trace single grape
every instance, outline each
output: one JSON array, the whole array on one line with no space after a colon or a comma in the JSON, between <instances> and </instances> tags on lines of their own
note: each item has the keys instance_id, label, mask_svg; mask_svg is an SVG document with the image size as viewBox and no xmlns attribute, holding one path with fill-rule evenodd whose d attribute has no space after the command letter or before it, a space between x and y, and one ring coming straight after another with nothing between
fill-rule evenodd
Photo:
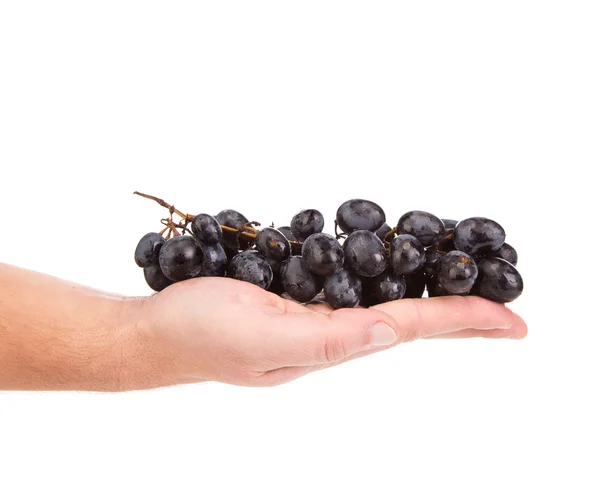
<instances>
[{"instance_id":1,"label":"single grape","mask_svg":"<svg viewBox=\"0 0 600 498\"><path fill-rule=\"evenodd\" d=\"M143 269L144 273L144 277L149 287L155 291L159 292L175 282L165 276L162 271L159 264L155 263Z\"/></svg>"},{"instance_id":2,"label":"single grape","mask_svg":"<svg viewBox=\"0 0 600 498\"><path fill-rule=\"evenodd\" d=\"M159 256L159 261L162 272L170 279L174 281L180 281L198 276L202 268L202 249L197 239L191 236L177 236L166 241L161 248Z\"/></svg>"},{"instance_id":3,"label":"single grape","mask_svg":"<svg viewBox=\"0 0 600 498\"><path fill-rule=\"evenodd\" d=\"M453 232L456 225L457 225L458 221L451 219L441 219L444 224L446 235L448 235Z\"/></svg>"},{"instance_id":4,"label":"single grape","mask_svg":"<svg viewBox=\"0 0 600 498\"><path fill-rule=\"evenodd\" d=\"M228 275L235 279L252 283L264 289L268 289L271 284L273 277L273 272L266 258L256 250L247 250L241 252L233 258L229 264L228 271Z\"/></svg>"},{"instance_id":5,"label":"single grape","mask_svg":"<svg viewBox=\"0 0 600 498\"><path fill-rule=\"evenodd\" d=\"M336 238L331 235L323 233L317 233L309 236L304 242L302 249L302 257L312 272L320 276L325 276L330 275L343 266L344 260L344 251Z\"/></svg>"},{"instance_id":6,"label":"single grape","mask_svg":"<svg viewBox=\"0 0 600 498\"><path fill-rule=\"evenodd\" d=\"M242 214L237 211L230 209L220 211L216 216L216 219L220 225L225 226L239 230L245 225L249 223L249 220ZM229 249L245 249L251 246L251 242L247 242L241 238L239 240L240 247L238 247L238 234L234 232L224 231L223 233L222 244L226 250Z\"/></svg>"},{"instance_id":7,"label":"single grape","mask_svg":"<svg viewBox=\"0 0 600 498\"><path fill-rule=\"evenodd\" d=\"M454 244L457 249L474 256L485 255L500 249L505 240L505 232L501 225L494 221L487 218L479 217L472 217L464 220L458 223L454 231Z\"/></svg>"},{"instance_id":8,"label":"single grape","mask_svg":"<svg viewBox=\"0 0 600 498\"><path fill-rule=\"evenodd\" d=\"M478 263L479 276L474 286L471 291L471 295L475 295L500 303L507 303L513 301L519 297L523 291L524 284L521 276L516 268L506 260L494 257L482 259Z\"/></svg>"},{"instance_id":9,"label":"single grape","mask_svg":"<svg viewBox=\"0 0 600 498\"><path fill-rule=\"evenodd\" d=\"M255 246L258 251L270 260L280 262L290 257L291 247L290 243L284 234L275 228L268 227L261 230L255 238Z\"/></svg>"},{"instance_id":10,"label":"single grape","mask_svg":"<svg viewBox=\"0 0 600 498\"><path fill-rule=\"evenodd\" d=\"M161 235L157 233L151 232L142 237L136 246L134 258L136 263L139 267L145 268L157 263L160 251L161 248L165 241Z\"/></svg>"},{"instance_id":11,"label":"single grape","mask_svg":"<svg viewBox=\"0 0 600 498\"><path fill-rule=\"evenodd\" d=\"M426 280L426 286L428 293L428 297L432 298L432 297L457 296L466 296L470 294L468 293L454 294L447 291L440 283L438 277L433 277Z\"/></svg>"},{"instance_id":12,"label":"single grape","mask_svg":"<svg viewBox=\"0 0 600 498\"><path fill-rule=\"evenodd\" d=\"M438 274L439 270L440 262L443 255L440 253L436 247L432 246L425 250L425 262L423 268L424 272L428 277L432 277Z\"/></svg>"},{"instance_id":13,"label":"single grape","mask_svg":"<svg viewBox=\"0 0 600 498\"><path fill-rule=\"evenodd\" d=\"M343 232L349 234L356 230L366 230L374 232L380 228L386 220L384 210L377 204L368 200L358 199L353 199L345 202L338 208L336 215L336 222Z\"/></svg>"},{"instance_id":14,"label":"single grape","mask_svg":"<svg viewBox=\"0 0 600 498\"><path fill-rule=\"evenodd\" d=\"M323 289L326 301L333 309L346 308L353 308L359 305L361 300L362 288L362 284L359 277L349 270L342 268L326 278Z\"/></svg>"},{"instance_id":15,"label":"single grape","mask_svg":"<svg viewBox=\"0 0 600 498\"><path fill-rule=\"evenodd\" d=\"M404 277L398 276L388 270L372 278L367 279L363 279L363 300L371 305L402 299L406 291L406 281Z\"/></svg>"},{"instance_id":16,"label":"single grape","mask_svg":"<svg viewBox=\"0 0 600 498\"><path fill-rule=\"evenodd\" d=\"M434 277L427 280L427 284L426 285L429 298L438 297L448 296L453 295L443 287L441 285L436 277Z\"/></svg>"},{"instance_id":17,"label":"single grape","mask_svg":"<svg viewBox=\"0 0 600 498\"><path fill-rule=\"evenodd\" d=\"M225 276L228 264L228 259L224 248L219 244L207 244L201 243L203 255L203 260L201 270L199 276L210 276L221 277Z\"/></svg>"},{"instance_id":18,"label":"single grape","mask_svg":"<svg viewBox=\"0 0 600 498\"><path fill-rule=\"evenodd\" d=\"M344 242L344 261L352 270L360 276L367 277L373 277L383 272L387 266L387 261L385 247L382 241L372 232L365 230L358 230L351 233Z\"/></svg>"},{"instance_id":19,"label":"single grape","mask_svg":"<svg viewBox=\"0 0 600 498\"><path fill-rule=\"evenodd\" d=\"M432 246L438 242L445 236L446 232L445 226L441 219L430 213L416 210L404 214L399 220L396 229L397 234L407 234L416 237L424 247Z\"/></svg>"},{"instance_id":20,"label":"single grape","mask_svg":"<svg viewBox=\"0 0 600 498\"><path fill-rule=\"evenodd\" d=\"M497 257L506 260L514 266L516 266L518 261L518 257L517 252L514 247L507 243L504 243L500 248L500 249L494 252L489 255L491 257Z\"/></svg>"},{"instance_id":21,"label":"single grape","mask_svg":"<svg viewBox=\"0 0 600 498\"><path fill-rule=\"evenodd\" d=\"M222 228L216 218L207 214L199 214L192 220L191 227L193 234L202 242L209 244L215 244L221 241L223 234Z\"/></svg>"},{"instance_id":22,"label":"single grape","mask_svg":"<svg viewBox=\"0 0 600 498\"><path fill-rule=\"evenodd\" d=\"M312 234L322 232L324 225L324 217L317 209L306 209L295 214L291 221L290 228L295 240L302 242Z\"/></svg>"},{"instance_id":23,"label":"single grape","mask_svg":"<svg viewBox=\"0 0 600 498\"><path fill-rule=\"evenodd\" d=\"M295 242L299 242L293 234L291 230L291 227L287 226L283 226L276 228L282 233L283 233L290 243ZM297 246L292 245L291 250L291 255L300 255L301 253L301 246Z\"/></svg>"},{"instance_id":24,"label":"single grape","mask_svg":"<svg viewBox=\"0 0 600 498\"><path fill-rule=\"evenodd\" d=\"M237 229L240 229L250 221L244 216L244 215L237 211L232 209L226 209L221 211L216 215L216 219L220 225L222 225Z\"/></svg>"},{"instance_id":25,"label":"single grape","mask_svg":"<svg viewBox=\"0 0 600 498\"><path fill-rule=\"evenodd\" d=\"M406 234L400 234L391 242L390 262L390 266L397 275L402 276L408 275L414 273L422 268L425 262L425 249L419 240L414 236Z\"/></svg>"},{"instance_id":26,"label":"single grape","mask_svg":"<svg viewBox=\"0 0 600 498\"><path fill-rule=\"evenodd\" d=\"M292 256L283 262L281 269L281 276L284 289L287 294L294 300L304 303L311 301L321 291L323 284L322 279L313 274L304 260L301 256Z\"/></svg>"},{"instance_id":27,"label":"single grape","mask_svg":"<svg viewBox=\"0 0 600 498\"><path fill-rule=\"evenodd\" d=\"M439 266L439 271L437 275L438 282L449 294L465 294L469 292L475 283L478 273L477 265L471 256L461 251L452 251L442 256Z\"/></svg>"},{"instance_id":28,"label":"single grape","mask_svg":"<svg viewBox=\"0 0 600 498\"><path fill-rule=\"evenodd\" d=\"M291 230L291 227L287 226L283 226L276 228L282 233L283 233L290 242L295 241L296 241L296 239Z\"/></svg>"},{"instance_id":29,"label":"single grape","mask_svg":"<svg viewBox=\"0 0 600 498\"><path fill-rule=\"evenodd\" d=\"M406 291L404 297L405 299L410 298L422 298L428 279L426 275L422 272L418 272L404 277L406 282Z\"/></svg>"},{"instance_id":30,"label":"single grape","mask_svg":"<svg viewBox=\"0 0 600 498\"><path fill-rule=\"evenodd\" d=\"M384 243L386 240L391 241L395 236L396 235L394 233L390 234L388 238L386 239L385 240L385 236L393 229L386 223L384 223L375 233Z\"/></svg>"}]
</instances>

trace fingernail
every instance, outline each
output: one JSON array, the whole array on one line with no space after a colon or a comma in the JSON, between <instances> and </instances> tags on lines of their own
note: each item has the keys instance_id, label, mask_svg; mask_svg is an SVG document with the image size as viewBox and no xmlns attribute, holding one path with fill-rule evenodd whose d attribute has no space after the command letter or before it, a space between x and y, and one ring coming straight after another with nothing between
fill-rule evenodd
<instances>
[{"instance_id":1,"label":"fingernail","mask_svg":"<svg viewBox=\"0 0 600 498\"><path fill-rule=\"evenodd\" d=\"M383 322L377 322L370 327L370 337L371 335L370 347L383 346L387 346L395 343L397 339L395 331L390 326Z\"/></svg>"}]
</instances>

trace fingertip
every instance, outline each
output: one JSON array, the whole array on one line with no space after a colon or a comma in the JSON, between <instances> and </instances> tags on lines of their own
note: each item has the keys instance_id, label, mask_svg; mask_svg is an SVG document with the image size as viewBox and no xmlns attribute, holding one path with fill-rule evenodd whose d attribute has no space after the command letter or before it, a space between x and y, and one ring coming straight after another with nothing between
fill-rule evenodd
<instances>
[{"instance_id":1,"label":"fingertip","mask_svg":"<svg viewBox=\"0 0 600 498\"><path fill-rule=\"evenodd\" d=\"M515 312L511 312L513 315L512 333L511 337L517 339L523 339L527 336L528 332L528 327L526 323L522 317Z\"/></svg>"}]
</instances>

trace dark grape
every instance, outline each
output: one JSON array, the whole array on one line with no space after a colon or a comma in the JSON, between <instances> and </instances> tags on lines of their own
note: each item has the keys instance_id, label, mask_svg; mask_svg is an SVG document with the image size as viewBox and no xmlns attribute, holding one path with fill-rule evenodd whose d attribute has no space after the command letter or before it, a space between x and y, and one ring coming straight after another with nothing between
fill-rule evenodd
<instances>
[{"instance_id":1,"label":"dark grape","mask_svg":"<svg viewBox=\"0 0 600 498\"><path fill-rule=\"evenodd\" d=\"M439 267L441 259L443 255L437 250L437 248L432 246L425 250L425 262L423 268L424 272L428 277L432 277L436 275L439 271Z\"/></svg>"},{"instance_id":2,"label":"dark grape","mask_svg":"<svg viewBox=\"0 0 600 498\"><path fill-rule=\"evenodd\" d=\"M451 219L441 219L444 224L446 235L448 235L453 232L456 225L457 225L458 221Z\"/></svg>"},{"instance_id":3,"label":"dark grape","mask_svg":"<svg viewBox=\"0 0 600 498\"><path fill-rule=\"evenodd\" d=\"M223 277L226 273L228 263L228 259L225 251L220 244L201 244L203 255L203 260L201 270L199 276L210 276Z\"/></svg>"},{"instance_id":4,"label":"dark grape","mask_svg":"<svg viewBox=\"0 0 600 498\"><path fill-rule=\"evenodd\" d=\"M489 255L491 257L497 257L506 260L514 266L516 266L518 261L518 257L517 252L514 247L507 243L504 243L500 248L500 249L494 252Z\"/></svg>"},{"instance_id":5,"label":"dark grape","mask_svg":"<svg viewBox=\"0 0 600 498\"><path fill-rule=\"evenodd\" d=\"M228 269L228 275L235 279L252 283L264 289L268 289L271 284L273 277L273 272L266 258L255 250L247 250L241 252L230 261Z\"/></svg>"},{"instance_id":6,"label":"dark grape","mask_svg":"<svg viewBox=\"0 0 600 498\"><path fill-rule=\"evenodd\" d=\"M519 297L523 291L523 281L521 276L516 268L506 260L494 257L482 259L478 264L479 276L471 292L472 295L476 295L499 303L507 303L512 301Z\"/></svg>"},{"instance_id":7,"label":"dark grape","mask_svg":"<svg viewBox=\"0 0 600 498\"><path fill-rule=\"evenodd\" d=\"M366 230L374 232L380 228L386 220L384 210L377 204L368 200L358 199L353 199L345 202L338 208L336 216L336 222L343 232L349 234L356 230Z\"/></svg>"},{"instance_id":8,"label":"dark grape","mask_svg":"<svg viewBox=\"0 0 600 498\"><path fill-rule=\"evenodd\" d=\"M426 275L422 272L418 272L404 277L406 282L406 290L404 298L422 298L428 279Z\"/></svg>"},{"instance_id":9,"label":"dark grape","mask_svg":"<svg viewBox=\"0 0 600 498\"><path fill-rule=\"evenodd\" d=\"M293 234L291 230L291 227L287 226L281 226L276 229L283 233L286 238L291 242L298 242ZM301 247L292 245L291 250L291 254L294 255L300 255L301 253Z\"/></svg>"},{"instance_id":10,"label":"dark grape","mask_svg":"<svg viewBox=\"0 0 600 498\"><path fill-rule=\"evenodd\" d=\"M144 268L144 277L149 287L155 291L159 292L175 282L165 276L162 271L159 264L156 263Z\"/></svg>"},{"instance_id":11,"label":"dark grape","mask_svg":"<svg viewBox=\"0 0 600 498\"><path fill-rule=\"evenodd\" d=\"M284 234L284 235L290 242L295 241L296 241L296 239L291 230L291 227L287 226L282 226L277 228L280 232Z\"/></svg>"},{"instance_id":12,"label":"dark grape","mask_svg":"<svg viewBox=\"0 0 600 498\"><path fill-rule=\"evenodd\" d=\"M342 268L326 278L323 289L326 302L334 309L345 308L353 308L359 305L361 300L362 288L361 279L349 270Z\"/></svg>"},{"instance_id":13,"label":"dark grape","mask_svg":"<svg viewBox=\"0 0 600 498\"><path fill-rule=\"evenodd\" d=\"M440 283L438 277L433 277L426 280L426 286L428 293L428 297L433 297L456 296L466 296L470 294L468 293L454 294L447 291Z\"/></svg>"},{"instance_id":14,"label":"dark grape","mask_svg":"<svg viewBox=\"0 0 600 498\"><path fill-rule=\"evenodd\" d=\"M222 225L237 229L240 229L250 221L243 215L239 212L235 210L230 209L226 209L219 212L216 216L216 220Z\"/></svg>"},{"instance_id":15,"label":"dark grape","mask_svg":"<svg viewBox=\"0 0 600 498\"><path fill-rule=\"evenodd\" d=\"M290 243L284 234L275 228L268 227L261 230L255 238L255 246L258 251L270 260L280 262L290 257L291 247Z\"/></svg>"},{"instance_id":16,"label":"dark grape","mask_svg":"<svg viewBox=\"0 0 600 498\"><path fill-rule=\"evenodd\" d=\"M441 286L438 279L434 277L427 280L427 284L426 285L429 298L438 297L449 296L452 294L445 289L445 288Z\"/></svg>"},{"instance_id":17,"label":"dark grape","mask_svg":"<svg viewBox=\"0 0 600 498\"><path fill-rule=\"evenodd\" d=\"M483 217L473 217L462 221L458 223L454 231L454 244L457 249L474 256L487 254L499 250L505 241L505 231L497 222Z\"/></svg>"},{"instance_id":18,"label":"dark grape","mask_svg":"<svg viewBox=\"0 0 600 498\"><path fill-rule=\"evenodd\" d=\"M317 233L310 236L304 241L302 249L302 257L312 272L320 276L325 276L330 275L343 266L344 260L344 252L338 241L332 235L321 233Z\"/></svg>"},{"instance_id":19,"label":"dark grape","mask_svg":"<svg viewBox=\"0 0 600 498\"><path fill-rule=\"evenodd\" d=\"M365 230L358 230L351 233L344 242L344 260L349 267L357 274L364 277L373 277L383 272L387 266L387 261L385 247L382 241L372 232Z\"/></svg>"},{"instance_id":20,"label":"dark grape","mask_svg":"<svg viewBox=\"0 0 600 498\"><path fill-rule=\"evenodd\" d=\"M374 233L384 242L386 241L385 236L393 229L386 223L385 223ZM395 234L391 233L387 240L390 241L395 237Z\"/></svg>"},{"instance_id":21,"label":"dark grape","mask_svg":"<svg viewBox=\"0 0 600 498\"><path fill-rule=\"evenodd\" d=\"M207 214L198 214L193 220L191 224L191 228L194 235L202 242L209 244L215 244L221 241L223 234L222 228L216 218Z\"/></svg>"},{"instance_id":22,"label":"dark grape","mask_svg":"<svg viewBox=\"0 0 600 498\"><path fill-rule=\"evenodd\" d=\"M165 241L163 237L158 233L150 232L142 237L136 246L134 258L136 263L139 267L145 268L155 264L158 262L159 253L162 246Z\"/></svg>"},{"instance_id":23,"label":"dark grape","mask_svg":"<svg viewBox=\"0 0 600 498\"><path fill-rule=\"evenodd\" d=\"M419 240L414 236L406 234L400 234L391 242L390 266L397 275L402 276L408 275L414 273L422 268L425 262L425 249Z\"/></svg>"},{"instance_id":24,"label":"dark grape","mask_svg":"<svg viewBox=\"0 0 600 498\"><path fill-rule=\"evenodd\" d=\"M441 219L430 213L416 210L404 214L399 220L396 228L397 234L407 234L416 237L424 247L432 246L438 242L445 236L446 232L445 226Z\"/></svg>"},{"instance_id":25,"label":"dark grape","mask_svg":"<svg viewBox=\"0 0 600 498\"><path fill-rule=\"evenodd\" d=\"M437 275L437 281L445 290L451 294L465 294L469 292L475 283L478 273L477 265L471 256L461 251L451 251L443 256L439 265L439 271Z\"/></svg>"},{"instance_id":26,"label":"dark grape","mask_svg":"<svg viewBox=\"0 0 600 498\"><path fill-rule=\"evenodd\" d=\"M406 281L404 277L398 276L390 271L386 271L375 277L363 280L363 299L371 305L397 300L404 297L406 290Z\"/></svg>"},{"instance_id":27,"label":"dark grape","mask_svg":"<svg viewBox=\"0 0 600 498\"><path fill-rule=\"evenodd\" d=\"M318 210L312 209L306 209L295 214L291 221L290 227L292 233L296 240L301 242L313 234L322 232L324 225L324 217Z\"/></svg>"},{"instance_id":28,"label":"dark grape","mask_svg":"<svg viewBox=\"0 0 600 498\"><path fill-rule=\"evenodd\" d=\"M250 221L242 214L237 211L231 209L227 209L219 212L216 217L219 224L225 226L239 230ZM238 249L238 233L232 232L224 231L222 240L222 244L226 250L229 249L231 250ZM240 249L245 249L251 246L251 243L239 238Z\"/></svg>"},{"instance_id":29,"label":"dark grape","mask_svg":"<svg viewBox=\"0 0 600 498\"><path fill-rule=\"evenodd\" d=\"M174 281L179 281L198 276L202 268L202 251L201 246L197 239L191 236L177 236L166 241L161 248L159 256L159 261L162 272L170 279Z\"/></svg>"},{"instance_id":30,"label":"dark grape","mask_svg":"<svg viewBox=\"0 0 600 498\"><path fill-rule=\"evenodd\" d=\"M311 301L321 290L323 285L322 280L311 272L308 266L301 256L292 256L283 262L281 269L281 275L283 286L287 294L294 300L304 303Z\"/></svg>"}]
</instances>

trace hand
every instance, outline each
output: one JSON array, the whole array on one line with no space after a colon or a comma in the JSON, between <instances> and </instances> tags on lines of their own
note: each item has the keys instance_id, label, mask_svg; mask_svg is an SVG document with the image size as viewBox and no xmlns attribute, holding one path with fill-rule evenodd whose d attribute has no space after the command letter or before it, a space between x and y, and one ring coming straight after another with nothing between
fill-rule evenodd
<instances>
[{"instance_id":1,"label":"hand","mask_svg":"<svg viewBox=\"0 0 600 498\"><path fill-rule=\"evenodd\" d=\"M328 367L391 347L397 344L423 338L523 338L527 332L526 324L521 318L504 306L476 297L445 297L426 299L408 299L379 305L366 309L342 309L334 311L324 303L305 306L279 297L248 283L225 278L202 278L180 282L142 301L135 342L139 344L133 382L135 389L208 380L248 386L269 386L287 382L313 371Z\"/></svg>"}]
</instances>

